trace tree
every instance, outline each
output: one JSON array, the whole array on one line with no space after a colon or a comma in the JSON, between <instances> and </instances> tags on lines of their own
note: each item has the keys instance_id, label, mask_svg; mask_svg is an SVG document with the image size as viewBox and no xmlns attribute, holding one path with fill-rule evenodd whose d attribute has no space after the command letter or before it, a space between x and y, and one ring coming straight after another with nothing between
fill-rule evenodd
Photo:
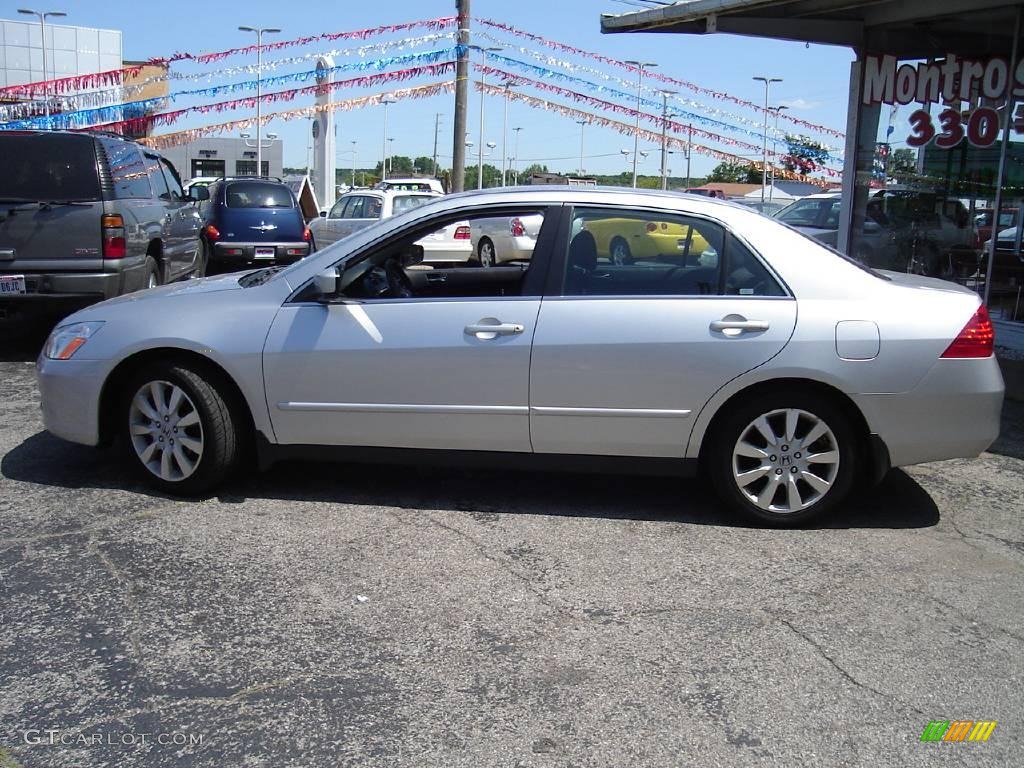
<instances>
[{"instance_id":1,"label":"tree","mask_svg":"<svg viewBox=\"0 0 1024 768\"><path fill-rule=\"evenodd\" d=\"M483 179L485 188L493 187L497 187L501 185L501 170L494 166L489 164L483 164ZM464 189L467 190L477 189L477 164L466 168L465 177Z\"/></svg>"},{"instance_id":2,"label":"tree","mask_svg":"<svg viewBox=\"0 0 1024 768\"><path fill-rule=\"evenodd\" d=\"M547 166L534 163L528 166L519 173L519 178L524 180L529 178L533 174L545 174L550 172Z\"/></svg>"},{"instance_id":3,"label":"tree","mask_svg":"<svg viewBox=\"0 0 1024 768\"><path fill-rule=\"evenodd\" d=\"M433 158L425 156L419 156L413 162L413 168L415 172L424 175L433 175L434 171L434 165Z\"/></svg>"},{"instance_id":4,"label":"tree","mask_svg":"<svg viewBox=\"0 0 1024 768\"><path fill-rule=\"evenodd\" d=\"M789 135L785 136L788 152L782 159L783 165L789 172L798 172L806 175L818 170L823 167L829 158L829 151L826 146L803 137Z\"/></svg>"},{"instance_id":5,"label":"tree","mask_svg":"<svg viewBox=\"0 0 1024 768\"><path fill-rule=\"evenodd\" d=\"M763 179L762 171L754 166L735 163L723 162L714 168L707 178L707 182L761 184Z\"/></svg>"},{"instance_id":6,"label":"tree","mask_svg":"<svg viewBox=\"0 0 1024 768\"><path fill-rule=\"evenodd\" d=\"M892 152L889 161L889 174L893 176L914 173L916 172L917 164L917 156L914 150L907 148L900 148Z\"/></svg>"},{"instance_id":7,"label":"tree","mask_svg":"<svg viewBox=\"0 0 1024 768\"><path fill-rule=\"evenodd\" d=\"M407 176L413 174L413 162L410 157L402 156L393 156L388 159L388 174L394 176ZM375 167L374 173L380 177L381 172L381 163L378 162Z\"/></svg>"}]
</instances>

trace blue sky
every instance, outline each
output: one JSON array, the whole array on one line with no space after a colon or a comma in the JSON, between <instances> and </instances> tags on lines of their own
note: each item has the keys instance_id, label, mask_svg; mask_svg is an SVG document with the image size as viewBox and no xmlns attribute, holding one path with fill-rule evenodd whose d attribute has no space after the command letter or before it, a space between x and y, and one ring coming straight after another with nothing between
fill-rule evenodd
<instances>
[{"instance_id":1,"label":"blue sky","mask_svg":"<svg viewBox=\"0 0 1024 768\"><path fill-rule=\"evenodd\" d=\"M850 49L719 35L693 36L648 34L602 35L598 24L601 12L627 12L631 7L611 0L473 0L474 15L508 23L517 28L612 57L658 62L660 72L759 103L763 100L763 85L750 79L756 74L782 78L784 82L773 86L772 103L788 104L795 116L841 130L845 129L849 68L853 56ZM217 50L250 44L253 36L237 31L238 24L281 27L283 39L454 14L454 0L392 0L362 3L310 0L295 4L257 0L244 3L151 3L122 0L50 0L45 7L68 11L67 23L123 30L125 59L142 59L185 51ZM580 129L571 119L512 102L508 127L520 126L519 166L538 160L555 170L573 170L579 163ZM389 128L395 153L414 156L432 154L435 113L442 112L441 156L450 156L453 97L402 101L389 109ZM382 155L382 108L338 113L339 167L350 167L354 139L358 166L372 166ZM589 172L610 173L628 168L619 150L632 147L632 139L605 128L590 126L585 137L585 166ZM308 122L278 120L270 127L284 139L285 165L304 166L307 148ZM494 165L501 165L502 99L487 99L484 142L496 141ZM357 45L346 40L266 54L269 59ZM160 132L243 117L245 113L226 113L190 119ZM470 139L477 142L479 97L472 92L469 113ZM696 96L702 102L753 119L761 119L754 111ZM517 41L552 55L628 77L626 73ZM719 160L694 155L693 175L707 173ZM0 16L13 19L25 0L0 2ZM641 163L641 172L658 173L657 150ZM338 92L336 98L348 98L383 91L383 87ZM248 63L240 56L206 67L211 70ZM683 174L685 163L674 158L669 162L674 174ZM308 105L298 100L289 104L268 106L269 111ZM412 31L380 39L424 35L427 31ZM203 82L171 85L175 87L204 87ZM276 74L301 70L302 66L279 69ZM529 92L556 101L566 101L555 96ZM186 64L179 71L201 71ZM227 83L232 79L217 79L210 84ZM513 154L511 129L508 154Z\"/></svg>"}]
</instances>

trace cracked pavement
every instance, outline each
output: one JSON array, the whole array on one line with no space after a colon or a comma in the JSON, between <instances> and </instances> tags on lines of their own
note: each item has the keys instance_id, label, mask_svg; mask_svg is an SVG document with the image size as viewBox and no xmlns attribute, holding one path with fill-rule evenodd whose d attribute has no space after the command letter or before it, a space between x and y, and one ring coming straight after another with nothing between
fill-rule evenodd
<instances>
[{"instance_id":1,"label":"cracked pavement","mask_svg":"<svg viewBox=\"0 0 1024 768\"><path fill-rule=\"evenodd\" d=\"M1024 404L1007 402L1002 439L984 456L895 471L879 489L862 494L818 529L790 531L756 529L723 516L703 483L666 479L290 464L237 481L207 502L185 502L156 495L124 473L118 454L66 444L41 431L30 346L0 352L0 766L90 768L108 766L700 766L1019 765L1024 748ZM929 720L998 720L987 744L925 744L918 740ZM156 734L186 734L202 743L156 744Z\"/></svg>"}]
</instances>

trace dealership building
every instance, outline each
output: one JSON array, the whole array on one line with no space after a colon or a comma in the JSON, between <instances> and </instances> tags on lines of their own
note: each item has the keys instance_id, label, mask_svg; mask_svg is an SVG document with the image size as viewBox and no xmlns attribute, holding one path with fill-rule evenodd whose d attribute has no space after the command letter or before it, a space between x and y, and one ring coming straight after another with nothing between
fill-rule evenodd
<instances>
[{"instance_id":1,"label":"dealership building","mask_svg":"<svg viewBox=\"0 0 1024 768\"><path fill-rule=\"evenodd\" d=\"M1024 263L1021 259L1020 211L1024 211L1024 48L1021 32L1022 5L998 0L687 0L644 10L601 17L603 33L731 34L851 47L857 56L849 75L849 102L838 240L840 249L857 256L869 254L883 262L876 266L917 271L960 281L987 297L994 317L1024 321ZM914 150L917 167L896 185L887 170L891 138L906 138L898 144ZM992 266L986 241L990 231L1001 233ZM878 228L886 228L888 251L880 254Z\"/></svg>"},{"instance_id":2,"label":"dealership building","mask_svg":"<svg viewBox=\"0 0 1024 768\"><path fill-rule=\"evenodd\" d=\"M264 145L262 152L262 174L257 174L257 151L255 147L255 139L206 137L197 139L187 144L165 148L159 151L176 167L183 179L202 177L251 176L259 175L279 177L283 176L283 142L279 139L263 139Z\"/></svg>"}]
</instances>

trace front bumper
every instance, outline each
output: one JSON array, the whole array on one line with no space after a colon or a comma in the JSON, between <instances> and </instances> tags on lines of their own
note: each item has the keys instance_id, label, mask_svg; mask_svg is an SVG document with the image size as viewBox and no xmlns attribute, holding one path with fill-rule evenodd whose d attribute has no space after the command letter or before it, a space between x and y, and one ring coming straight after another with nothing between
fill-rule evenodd
<instances>
[{"instance_id":1,"label":"front bumper","mask_svg":"<svg viewBox=\"0 0 1024 768\"><path fill-rule=\"evenodd\" d=\"M99 421L100 398L103 384L108 374L107 361L82 359L52 360L41 355L37 361L36 370L43 421L46 429L56 436L72 442L93 446L98 445L100 440Z\"/></svg>"},{"instance_id":2,"label":"front bumper","mask_svg":"<svg viewBox=\"0 0 1024 768\"><path fill-rule=\"evenodd\" d=\"M978 456L998 438L1005 385L995 357L983 359L940 359L916 387L908 392L896 394L864 394L851 396L864 415L872 432L878 434L888 448L892 466L896 467L947 459Z\"/></svg>"},{"instance_id":3,"label":"front bumper","mask_svg":"<svg viewBox=\"0 0 1024 768\"><path fill-rule=\"evenodd\" d=\"M275 264L290 263L309 255L311 244L305 241L289 242L271 242L251 243L226 241L213 243L212 258L220 263L249 264L270 263ZM256 249L273 249L273 254L257 255Z\"/></svg>"}]
</instances>

